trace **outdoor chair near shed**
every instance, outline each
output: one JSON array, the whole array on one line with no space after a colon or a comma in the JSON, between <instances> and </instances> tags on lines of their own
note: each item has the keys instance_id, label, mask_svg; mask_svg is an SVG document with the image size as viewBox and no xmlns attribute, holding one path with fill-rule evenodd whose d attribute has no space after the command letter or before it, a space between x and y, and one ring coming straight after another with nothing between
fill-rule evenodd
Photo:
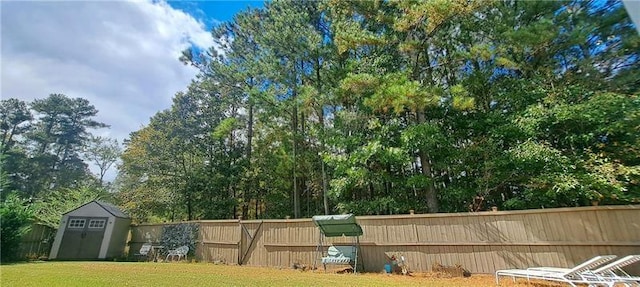
<instances>
[{"instance_id":1,"label":"outdoor chair near shed","mask_svg":"<svg viewBox=\"0 0 640 287\"><path fill-rule=\"evenodd\" d=\"M177 257L177 261L178 261L182 258L184 258L186 261L188 250L189 252L189 247L187 246L180 246L180 247L168 251L165 261L169 261L167 260L171 257L173 261L173 259L176 255Z\"/></svg>"},{"instance_id":2,"label":"outdoor chair near shed","mask_svg":"<svg viewBox=\"0 0 640 287\"><path fill-rule=\"evenodd\" d=\"M143 258L146 260L144 261L148 261L149 257L149 252L150 252L152 248L152 244L150 243L144 243L138 252L134 254L134 257L142 259Z\"/></svg>"}]
</instances>

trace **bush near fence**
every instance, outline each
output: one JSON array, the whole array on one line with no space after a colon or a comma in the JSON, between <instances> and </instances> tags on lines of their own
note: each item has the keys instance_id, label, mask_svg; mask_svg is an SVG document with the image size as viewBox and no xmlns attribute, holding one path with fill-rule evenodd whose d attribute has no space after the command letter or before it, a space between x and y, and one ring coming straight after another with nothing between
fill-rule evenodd
<instances>
[{"instance_id":1,"label":"bush near fence","mask_svg":"<svg viewBox=\"0 0 640 287\"><path fill-rule=\"evenodd\" d=\"M434 263L450 266L460 265L471 273L492 273L499 269L535 266L572 266L596 255L613 254L617 255L640 254L640 205L581 207L515 211L495 211L470 213L376 216L357 216L365 234L360 238L362 261L367 272L380 272L388 261L388 254L403 254L412 271L420 272L429 271ZM215 220L193 221L199 224L199 235L195 255L198 261L272 267L290 267L295 264L313 265L319 257L316 249L320 233L310 219L284 219L280 220ZM162 225L143 224L132 226L130 245L133 251L147 241L145 234L161 236ZM351 244L351 238L328 238L324 241L336 244ZM634 265L631 272L640 274L640 267Z\"/></svg>"}]
</instances>

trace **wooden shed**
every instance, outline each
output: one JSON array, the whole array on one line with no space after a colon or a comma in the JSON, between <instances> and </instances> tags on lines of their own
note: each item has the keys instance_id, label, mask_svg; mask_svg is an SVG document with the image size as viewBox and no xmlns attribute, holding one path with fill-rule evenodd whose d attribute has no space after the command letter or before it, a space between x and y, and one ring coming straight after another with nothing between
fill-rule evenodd
<instances>
[{"instance_id":1,"label":"wooden shed","mask_svg":"<svg viewBox=\"0 0 640 287\"><path fill-rule=\"evenodd\" d=\"M62 218L49 257L51 259L80 260L90 260L112 258L119 257L123 255L129 231L131 221L130 217L115 206L105 202L95 200L85 204L62 215Z\"/></svg>"}]
</instances>

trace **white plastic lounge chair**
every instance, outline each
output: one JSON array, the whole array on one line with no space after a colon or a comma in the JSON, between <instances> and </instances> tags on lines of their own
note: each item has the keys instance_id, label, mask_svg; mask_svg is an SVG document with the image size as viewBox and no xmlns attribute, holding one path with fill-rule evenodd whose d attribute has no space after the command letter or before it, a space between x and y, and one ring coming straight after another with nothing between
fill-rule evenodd
<instances>
[{"instance_id":1,"label":"white plastic lounge chair","mask_svg":"<svg viewBox=\"0 0 640 287\"><path fill-rule=\"evenodd\" d=\"M601 280L616 282L624 284L624 283L628 284L635 283L640 286L640 277L636 276L631 276L622 269L624 267L640 261L640 255L629 255L597 268L593 267L591 269L583 271L582 276L589 278L597 277ZM569 268L543 267L528 268L528 270L559 272L566 272L570 270Z\"/></svg>"},{"instance_id":2,"label":"white plastic lounge chair","mask_svg":"<svg viewBox=\"0 0 640 287\"><path fill-rule=\"evenodd\" d=\"M138 253L134 254L134 256L147 259L148 260L149 253L152 248L152 244L150 243L144 243L141 247Z\"/></svg>"},{"instance_id":3,"label":"white plastic lounge chair","mask_svg":"<svg viewBox=\"0 0 640 287\"><path fill-rule=\"evenodd\" d=\"M625 272L622 268L624 267L640 261L640 255L629 255L593 270L592 273L602 279L629 285L629 284L634 283L640 286L640 277L636 276L632 276Z\"/></svg>"},{"instance_id":4,"label":"white plastic lounge chair","mask_svg":"<svg viewBox=\"0 0 640 287\"><path fill-rule=\"evenodd\" d=\"M179 262L180 258L184 258L186 261L186 257L189 250L189 247L187 246L181 246L177 248L172 250L169 250L168 252L165 261L167 261L171 256L172 260L176 255Z\"/></svg>"},{"instance_id":5,"label":"white plastic lounge chair","mask_svg":"<svg viewBox=\"0 0 640 287\"><path fill-rule=\"evenodd\" d=\"M526 269L516 269L500 270L496 271L496 283L499 284L499 276L510 276L515 280L516 277L531 279L537 279L558 282L563 282L573 286L578 286L575 284L601 285L608 286L613 286L612 281L601 278L597 276L590 275L586 272L611 260L617 256L612 255L606 256L597 256L580 264L575 267L570 269L545 267L539 267Z\"/></svg>"},{"instance_id":6,"label":"white plastic lounge chair","mask_svg":"<svg viewBox=\"0 0 640 287\"><path fill-rule=\"evenodd\" d=\"M608 255L604 256L597 256L590 259L584 262L591 262L593 259L595 263L588 266L582 270L577 270L580 272L588 272L616 258L616 255ZM559 272L569 272L574 268L551 267L532 267L527 269L528 270L540 271ZM576 265L581 267L582 264ZM597 260L602 259L604 260Z\"/></svg>"}]
</instances>

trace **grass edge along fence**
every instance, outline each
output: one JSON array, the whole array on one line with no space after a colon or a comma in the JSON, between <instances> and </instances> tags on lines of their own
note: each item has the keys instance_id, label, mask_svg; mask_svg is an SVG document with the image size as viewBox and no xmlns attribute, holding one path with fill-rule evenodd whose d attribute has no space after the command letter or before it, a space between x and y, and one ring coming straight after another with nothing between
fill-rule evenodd
<instances>
[{"instance_id":1,"label":"grass edge along fence","mask_svg":"<svg viewBox=\"0 0 640 287\"><path fill-rule=\"evenodd\" d=\"M430 271L435 262L445 266L459 266L473 273L492 273L500 269L536 266L572 266L596 255L614 254L620 256L640 253L640 205L622 205L510 211L495 211L468 213L417 214L379 216L358 216L357 220L365 233L360 239L362 261L366 272L380 272L393 254L404 256L411 270L418 272ZM316 250L320 233L310 219L266 219L262 220L210 220L190 221L199 225L199 231L194 258L198 261L257 266L289 268L294 265L312 266L318 258ZM150 238L161 234L163 224L142 224L132 226L130 249L134 251ZM328 238L329 243L337 245L351 245L351 238ZM640 266L631 266L631 273L640 274Z\"/></svg>"}]
</instances>

